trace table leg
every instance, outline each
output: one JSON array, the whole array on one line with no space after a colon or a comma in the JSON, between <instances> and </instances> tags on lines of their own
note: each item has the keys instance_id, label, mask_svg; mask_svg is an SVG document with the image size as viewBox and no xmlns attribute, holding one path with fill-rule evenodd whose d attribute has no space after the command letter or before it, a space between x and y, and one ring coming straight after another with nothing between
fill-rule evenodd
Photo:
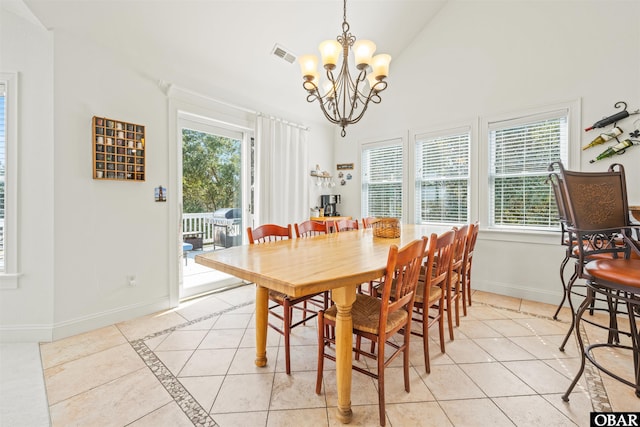
<instances>
[{"instance_id":1,"label":"table leg","mask_svg":"<svg viewBox=\"0 0 640 427\"><path fill-rule=\"evenodd\" d=\"M268 321L268 289L256 284L256 354L255 365L259 367L263 367L267 365L266 348L267 333Z\"/></svg>"},{"instance_id":2,"label":"table leg","mask_svg":"<svg viewBox=\"0 0 640 427\"><path fill-rule=\"evenodd\" d=\"M347 424L351 422L352 418L351 402L350 398L351 394L352 368L352 335L353 323L351 315L351 309L356 297L356 291L355 287L344 287L332 290L332 298L337 307L336 324L336 370L338 402L337 401L338 418L341 422Z\"/></svg>"}]
</instances>

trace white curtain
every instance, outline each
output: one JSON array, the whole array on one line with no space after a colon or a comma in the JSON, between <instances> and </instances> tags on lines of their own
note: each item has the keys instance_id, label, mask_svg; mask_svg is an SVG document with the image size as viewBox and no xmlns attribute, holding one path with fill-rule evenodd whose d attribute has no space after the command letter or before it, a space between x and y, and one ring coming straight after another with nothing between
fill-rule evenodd
<instances>
[{"instance_id":1,"label":"white curtain","mask_svg":"<svg viewBox=\"0 0 640 427\"><path fill-rule=\"evenodd\" d=\"M254 211L254 227L269 223L284 225L303 221L309 218L308 163L308 131L299 126L290 124L279 119L258 115L256 123L255 162Z\"/></svg>"}]
</instances>

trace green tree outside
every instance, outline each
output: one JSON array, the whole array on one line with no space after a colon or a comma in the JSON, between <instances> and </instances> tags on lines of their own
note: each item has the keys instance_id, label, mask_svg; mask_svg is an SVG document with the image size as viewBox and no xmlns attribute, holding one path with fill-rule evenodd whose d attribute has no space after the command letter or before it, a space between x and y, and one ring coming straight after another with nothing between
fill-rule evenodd
<instances>
[{"instance_id":1,"label":"green tree outside","mask_svg":"<svg viewBox=\"0 0 640 427\"><path fill-rule=\"evenodd\" d=\"M218 209L225 208L241 208L241 188L240 184L241 168L241 141L211 134L183 128L183 209L185 213L213 212Z\"/></svg>"}]
</instances>

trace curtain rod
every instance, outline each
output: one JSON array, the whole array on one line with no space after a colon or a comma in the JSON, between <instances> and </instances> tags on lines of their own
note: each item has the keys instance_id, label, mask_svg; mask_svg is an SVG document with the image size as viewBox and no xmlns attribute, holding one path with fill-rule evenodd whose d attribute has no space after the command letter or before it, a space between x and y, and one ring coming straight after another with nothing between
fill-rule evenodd
<instances>
[{"instance_id":1,"label":"curtain rod","mask_svg":"<svg viewBox=\"0 0 640 427\"><path fill-rule=\"evenodd\" d=\"M311 129L307 126L303 125L293 122L277 117L263 113L259 112L256 112L257 116L262 117L281 122L285 124L305 130L309 131Z\"/></svg>"}]
</instances>

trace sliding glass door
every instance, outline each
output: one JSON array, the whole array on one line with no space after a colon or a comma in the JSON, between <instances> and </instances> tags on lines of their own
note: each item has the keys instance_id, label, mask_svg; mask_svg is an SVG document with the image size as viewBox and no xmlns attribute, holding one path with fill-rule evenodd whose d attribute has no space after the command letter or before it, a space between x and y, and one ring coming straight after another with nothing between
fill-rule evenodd
<instances>
[{"instance_id":1,"label":"sliding glass door","mask_svg":"<svg viewBox=\"0 0 640 427\"><path fill-rule=\"evenodd\" d=\"M246 171L250 169L247 161L250 156L245 155L250 136L246 131L218 124L214 120L185 114L181 114L178 121L182 150L181 172L182 180L182 208L181 229L183 245L182 278L180 289L180 300L185 298L240 283L239 279L195 263L194 257L198 254L211 251L217 251L242 244L249 212L247 208Z\"/></svg>"}]
</instances>

